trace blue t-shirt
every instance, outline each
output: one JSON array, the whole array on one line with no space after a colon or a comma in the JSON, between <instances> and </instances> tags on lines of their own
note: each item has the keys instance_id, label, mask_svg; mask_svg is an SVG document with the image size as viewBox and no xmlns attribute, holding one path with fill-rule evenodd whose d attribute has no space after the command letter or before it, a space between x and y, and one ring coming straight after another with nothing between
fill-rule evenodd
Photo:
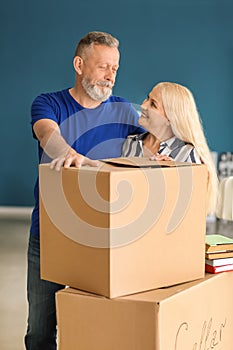
<instances>
[{"instance_id":1,"label":"blue t-shirt","mask_svg":"<svg viewBox=\"0 0 233 350\"><path fill-rule=\"evenodd\" d=\"M68 144L72 147L79 153L92 159L99 159L121 157L122 145L126 137L131 134L140 133L146 131L138 126L138 114L132 105L124 99L116 96L112 96L107 100L100 104L97 108L89 109L83 107L69 94L69 88L58 92L42 94L33 101L31 111L31 123L33 127L35 122L41 119L50 119L56 122L60 128L61 134ZM34 188L35 206L32 215L32 220L30 232L35 235L39 236L39 200L38 177ZM51 162L51 160L43 151L38 142L39 163Z\"/></svg>"}]
</instances>

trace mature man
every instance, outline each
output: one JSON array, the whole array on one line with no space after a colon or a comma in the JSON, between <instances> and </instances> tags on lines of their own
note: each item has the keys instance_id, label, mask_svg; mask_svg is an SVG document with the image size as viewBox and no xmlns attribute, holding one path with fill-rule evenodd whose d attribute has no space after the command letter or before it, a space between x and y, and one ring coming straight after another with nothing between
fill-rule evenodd
<instances>
[{"instance_id":1,"label":"mature man","mask_svg":"<svg viewBox=\"0 0 233 350\"><path fill-rule=\"evenodd\" d=\"M117 39L106 33L100 32L90 32L80 40L76 49L73 63L76 74L76 79L73 87L57 92L42 94L33 101L32 108L32 121L33 135L38 141L40 162L51 162L51 168L59 171L61 166L68 167L72 165L78 167L84 165L97 166L97 159L121 156L122 143L129 134L139 133L145 131L138 126L138 115L130 103L122 98L112 95L112 89L114 85L119 63L120 54L118 49L119 43ZM35 205L32 215L28 253L28 283L27 287L29 307L28 325L25 343L27 350L56 350L56 327L55 292L65 286L40 279L39 217L39 187L37 178L35 186Z\"/></svg>"}]
</instances>

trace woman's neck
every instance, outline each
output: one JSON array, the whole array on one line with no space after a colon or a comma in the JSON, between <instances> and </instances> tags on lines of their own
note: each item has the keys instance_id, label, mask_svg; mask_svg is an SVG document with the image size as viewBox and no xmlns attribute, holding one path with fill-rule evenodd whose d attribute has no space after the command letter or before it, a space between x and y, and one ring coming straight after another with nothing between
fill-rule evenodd
<instances>
[{"instance_id":1,"label":"woman's neck","mask_svg":"<svg viewBox=\"0 0 233 350\"><path fill-rule=\"evenodd\" d=\"M153 134L149 133L148 134L144 140L143 141L144 155L146 156L150 156L154 154L158 153L160 146L160 140L157 139ZM149 155L146 155L147 154Z\"/></svg>"}]
</instances>

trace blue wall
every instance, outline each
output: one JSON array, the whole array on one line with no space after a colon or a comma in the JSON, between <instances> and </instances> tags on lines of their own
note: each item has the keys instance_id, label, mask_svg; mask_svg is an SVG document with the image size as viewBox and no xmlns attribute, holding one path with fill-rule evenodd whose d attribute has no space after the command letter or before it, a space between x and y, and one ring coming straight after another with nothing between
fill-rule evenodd
<instances>
[{"instance_id":1,"label":"blue wall","mask_svg":"<svg viewBox=\"0 0 233 350\"><path fill-rule=\"evenodd\" d=\"M233 4L231 0L123 0L114 1L104 0L99 1L91 0L39 0L9 0L0 3L0 23L1 53L0 57L1 83L0 89L1 109L1 119L0 138L1 142L0 191L0 205L33 205L33 187L37 170L37 152L36 143L31 136L30 119L30 106L33 99L38 93L62 89L72 85L74 81L74 72L72 66L72 58L78 39L89 31L94 30L109 31L121 41L121 64L114 93L125 97L135 103L140 103L155 83L163 80L179 82L188 86L194 94L202 119L208 141L211 149L218 152L233 151L233 61Z\"/></svg>"}]
</instances>

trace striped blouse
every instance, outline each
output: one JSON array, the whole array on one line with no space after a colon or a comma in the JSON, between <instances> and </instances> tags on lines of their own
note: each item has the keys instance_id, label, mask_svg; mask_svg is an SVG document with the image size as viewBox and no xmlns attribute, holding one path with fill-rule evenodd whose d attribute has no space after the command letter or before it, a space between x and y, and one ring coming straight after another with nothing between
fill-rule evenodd
<instances>
[{"instance_id":1,"label":"striped blouse","mask_svg":"<svg viewBox=\"0 0 233 350\"><path fill-rule=\"evenodd\" d=\"M174 136L166 141L161 142L160 147L158 153L162 155L166 155L170 157L175 161L181 162L198 163L200 164L201 162L200 158L194 147L190 144L183 141ZM145 133L136 135L131 135L127 138L123 144L122 149L122 157L144 157L143 146L143 140L149 132Z\"/></svg>"}]
</instances>

